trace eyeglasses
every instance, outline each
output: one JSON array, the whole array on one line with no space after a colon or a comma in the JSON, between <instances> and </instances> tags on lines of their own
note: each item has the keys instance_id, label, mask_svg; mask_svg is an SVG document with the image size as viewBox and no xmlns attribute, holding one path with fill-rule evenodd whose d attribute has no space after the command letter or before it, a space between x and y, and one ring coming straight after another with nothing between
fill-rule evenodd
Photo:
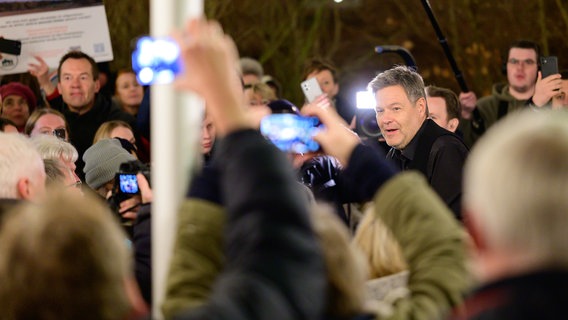
<instances>
[{"instance_id":1,"label":"eyeglasses","mask_svg":"<svg viewBox=\"0 0 568 320\"><path fill-rule=\"evenodd\" d=\"M58 128L51 131L45 130L40 131L41 134L50 134L55 136L60 139L65 140L66 140L67 132L65 128Z\"/></svg>"},{"instance_id":2,"label":"eyeglasses","mask_svg":"<svg viewBox=\"0 0 568 320\"><path fill-rule=\"evenodd\" d=\"M516 66L521 64L524 65L528 66L532 66L536 64L536 61L531 59L520 60L513 58L512 58L508 60L508 63L513 65Z\"/></svg>"}]
</instances>

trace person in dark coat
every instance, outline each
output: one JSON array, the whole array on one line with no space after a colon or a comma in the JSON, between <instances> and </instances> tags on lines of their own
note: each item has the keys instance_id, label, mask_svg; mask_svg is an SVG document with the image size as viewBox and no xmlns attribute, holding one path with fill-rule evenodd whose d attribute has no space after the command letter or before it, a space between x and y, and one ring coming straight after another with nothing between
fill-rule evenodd
<instances>
[{"instance_id":1,"label":"person in dark coat","mask_svg":"<svg viewBox=\"0 0 568 320\"><path fill-rule=\"evenodd\" d=\"M386 142L391 148L387 156L400 170L418 170L424 175L432 187L453 212L457 219L461 219L462 173L464 164L469 151L461 139L455 134L440 127L432 120L428 118L428 110L423 79L417 72L407 66L398 66L383 72L376 76L369 84L369 88L375 96L376 102L377 123Z\"/></svg>"},{"instance_id":2,"label":"person in dark coat","mask_svg":"<svg viewBox=\"0 0 568 320\"><path fill-rule=\"evenodd\" d=\"M217 277L213 290L205 303L180 315L179 319L318 319L324 310L326 285L323 258L309 219L309 204L285 155L253 128L253 124L244 108L242 86L235 72L238 59L233 42L221 32L216 24L202 20L192 20L184 31L193 41L178 41L186 69L192 71L179 76L179 87L201 94L207 103L208 112L214 120L219 140L213 161L219 171L219 177L212 182L220 190L226 212L227 224L224 233L224 250L226 257L223 272Z\"/></svg>"}]
</instances>

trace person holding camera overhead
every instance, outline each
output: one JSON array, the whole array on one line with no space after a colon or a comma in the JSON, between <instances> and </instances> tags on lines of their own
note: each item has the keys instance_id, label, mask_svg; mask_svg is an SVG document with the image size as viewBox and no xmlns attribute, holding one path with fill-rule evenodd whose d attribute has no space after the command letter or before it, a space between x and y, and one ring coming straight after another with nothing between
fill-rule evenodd
<instances>
[{"instance_id":1,"label":"person holding camera overhead","mask_svg":"<svg viewBox=\"0 0 568 320\"><path fill-rule=\"evenodd\" d=\"M304 72L304 81L313 77L316 78L322 90L328 97L332 105L344 120L349 124L351 128L355 128L355 123L356 109L345 99L341 96L338 77L338 71L332 63L323 59L315 58L307 63Z\"/></svg>"}]
</instances>

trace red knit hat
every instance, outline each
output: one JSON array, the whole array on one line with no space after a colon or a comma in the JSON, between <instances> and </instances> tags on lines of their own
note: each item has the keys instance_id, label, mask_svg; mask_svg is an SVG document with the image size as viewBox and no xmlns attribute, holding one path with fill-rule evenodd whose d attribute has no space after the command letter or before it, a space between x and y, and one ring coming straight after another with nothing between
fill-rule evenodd
<instances>
[{"instance_id":1,"label":"red knit hat","mask_svg":"<svg viewBox=\"0 0 568 320\"><path fill-rule=\"evenodd\" d=\"M29 87L21 83L17 82L10 82L0 87L0 94L2 97L2 99L6 98L7 96L14 95L23 97L27 102L29 109L30 114L35 110L37 105L37 101L36 97L32 91Z\"/></svg>"}]
</instances>

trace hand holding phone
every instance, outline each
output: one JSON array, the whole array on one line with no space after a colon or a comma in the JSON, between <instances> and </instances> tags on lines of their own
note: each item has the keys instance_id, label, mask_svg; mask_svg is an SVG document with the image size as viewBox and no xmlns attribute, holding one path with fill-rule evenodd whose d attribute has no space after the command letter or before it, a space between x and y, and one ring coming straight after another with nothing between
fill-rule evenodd
<instances>
[{"instance_id":1,"label":"hand holding phone","mask_svg":"<svg viewBox=\"0 0 568 320\"><path fill-rule=\"evenodd\" d=\"M304 94L306 98L309 103L313 102L316 98L322 95L323 93L316 78L312 76L312 78L306 80L301 83L301 87Z\"/></svg>"},{"instance_id":2,"label":"hand holding phone","mask_svg":"<svg viewBox=\"0 0 568 320\"><path fill-rule=\"evenodd\" d=\"M559 73L557 57L555 56L542 56L544 57L540 57L540 64L542 77L543 79L551 75Z\"/></svg>"},{"instance_id":3,"label":"hand holding phone","mask_svg":"<svg viewBox=\"0 0 568 320\"><path fill-rule=\"evenodd\" d=\"M280 149L285 152L290 152L300 154L319 151L320 145L311 138L321 127L320 121L315 117L306 117L293 114L273 114L266 117L261 120L260 131L266 137Z\"/></svg>"},{"instance_id":4,"label":"hand holding phone","mask_svg":"<svg viewBox=\"0 0 568 320\"><path fill-rule=\"evenodd\" d=\"M310 104L302 107L302 114L313 117L317 117L325 128L325 130L319 130L317 133L317 141L322 147L326 154L330 155L338 159L343 166L347 167L351 154L357 145L360 144L360 139L353 131L349 129L346 123L333 108L322 108L319 106L314 104Z\"/></svg>"}]
</instances>

